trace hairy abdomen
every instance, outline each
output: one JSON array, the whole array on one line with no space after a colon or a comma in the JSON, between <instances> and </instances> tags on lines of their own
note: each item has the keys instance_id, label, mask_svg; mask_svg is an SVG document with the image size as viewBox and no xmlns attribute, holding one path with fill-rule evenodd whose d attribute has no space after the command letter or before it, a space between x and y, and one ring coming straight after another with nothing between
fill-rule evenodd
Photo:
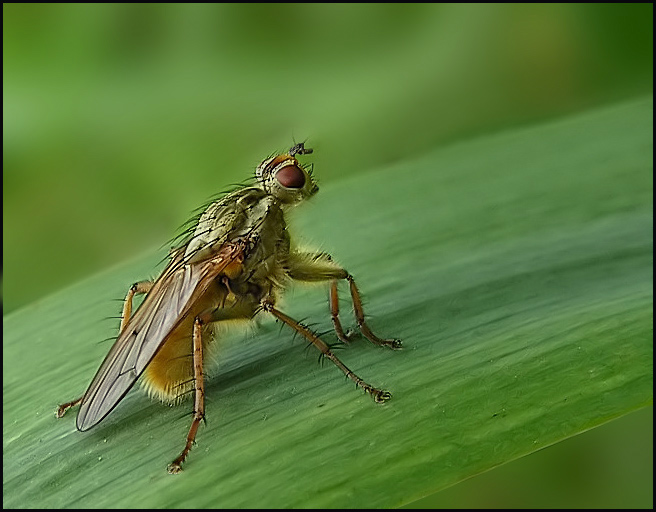
<instances>
[{"instance_id":1,"label":"hairy abdomen","mask_svg":"<svg viewBox=\"0 0 656 512\"><path fill-rule=\"evenodd\" d=\"M142 383L150 396L155 397L165 402L175 403L185 397L194 387L193 352L193 329L195 318L205 311L214 309L225 300L227 293L223 286L215 281L184 318L177 325L166 338L156 354L144 371ZM214 339L212 325L205 325L202 332L203 354L207 353L207 349Z\"/></svg>"}]
</instances>

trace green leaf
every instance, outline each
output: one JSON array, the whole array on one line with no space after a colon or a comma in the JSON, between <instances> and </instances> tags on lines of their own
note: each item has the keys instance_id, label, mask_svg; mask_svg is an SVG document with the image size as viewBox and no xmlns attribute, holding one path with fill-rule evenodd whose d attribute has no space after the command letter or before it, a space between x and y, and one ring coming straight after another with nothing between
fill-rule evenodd
<instances>
[{"instance_id":1,"label":"green leaf","mask_svg":"<svg viewBox=\"0 0 656 512\"><path fill-rule=\"evenodd\" d=\"M403 338L405 350L394 352L358 340L337 354L359 376L392 392L394 398L382 407L354 388L331 363L316 365L316 351L271 321L220 337L206 391L207 419L181 475L169 476L164 468L181 451L190 421L191 402L172 408L150 401L141 391L130 392L111 415L89 433L75 431L73 413L58 421L53 413L57 403L80 396L112 343L95 343L114 334L119 320L101 320L120 313L120 299L132 282L152 276L159 256L150 254L75 285L4 318L3 385L3 495L5 507L391 507L403 504L653 403L652 98L648 98L539 126L462 142L325 187L311 204L295 212L292 224L298 237L333 254L355 277L367 300L365 305L376 333ZM325 289L293 287L280 309L313 323L319 332L331 328ZM345 324L350 324L344 286L342 307Z\"/></svg>"}]
</instances>

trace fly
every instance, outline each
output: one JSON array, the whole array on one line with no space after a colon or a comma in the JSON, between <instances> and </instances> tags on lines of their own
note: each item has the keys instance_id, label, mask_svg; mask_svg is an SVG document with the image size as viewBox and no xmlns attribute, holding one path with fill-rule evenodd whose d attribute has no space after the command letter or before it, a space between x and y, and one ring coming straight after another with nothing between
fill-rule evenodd
<instances>
[{"instance_id":1,"label":"fly","mask_svg":"<svg viewBox=\"0 0 656 512\"><path fill-rule=\"evenodd\" d=\"M353 334L344 332L339 317L338 281L347 280L356 320L361 333L374 344L396 349L401 348L401 340L377 338L366 323L359 291L352 276L326 253L297 251L291 246L284 216L289 209L314 195L318 190L310 170L299 162L295 156L309 154L313 151L299 142L287 152L264 160L256 169L256 185L241 188L210 204L199 217L183 241L171 251L169 264L155 281L140 281L131 286L125 298L118 337L83 396L58 407L56 416L61 417L73 406L80 405L75 425L79 431L89 430L105 418L122 399L140 376L149 394L169 403L176 403L187 394L194 392L194 414L183 451L168 466L169 473L179 473L194 443L198 428L205 415L204 398L204 352L213 340L215 324L230 320L250 320L260 313L267 313L302 335L359 387L381 404L391 398L390 393L369 384L353 373L311 329L276 308L276 301L291 280L329 283L329 302L333 326L339 340L349 343ZM133 298L145 293L142 303L133 314Z\"/></svg>"}]
</instances>

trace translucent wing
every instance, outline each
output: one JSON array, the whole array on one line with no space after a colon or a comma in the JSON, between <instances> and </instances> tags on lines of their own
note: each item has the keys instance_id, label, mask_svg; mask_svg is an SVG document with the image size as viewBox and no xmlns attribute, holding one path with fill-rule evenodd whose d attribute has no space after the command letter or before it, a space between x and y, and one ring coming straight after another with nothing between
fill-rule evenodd
<instances>
[{"instance_id":1,"label":"translucent wing","mask_svg":"<svg viewBox=\"0 0 656 512\"><path fill-rule=\"evenodd\" d=\"M77 416L76 427L82 431L88 430L102 420L118 403L133 385L155 355L167 336L185 316L196 301L207 289L214 279L224 271L229 264L243 260L244 243L239 242L225 244L212 256L194 263L185 263L183 254L178 252L151 289L144 301L122 331L100 367L84 396Z\"/></svg>"}]
</instances>

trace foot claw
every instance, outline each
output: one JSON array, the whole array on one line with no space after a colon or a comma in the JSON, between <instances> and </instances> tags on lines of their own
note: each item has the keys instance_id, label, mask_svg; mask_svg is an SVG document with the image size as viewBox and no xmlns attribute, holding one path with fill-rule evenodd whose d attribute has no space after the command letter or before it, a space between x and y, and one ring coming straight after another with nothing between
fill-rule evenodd
<instances>
[{"instance_id":1,"label":"foot claw","mask_svg":"<svg viewBox=\"0 0 656 512\"><path fill-rule=\"evenodd\" d=\"M376 394L374 395L374 399L376 403L384 403L392 398L392 397L391 393L382 390L378 390Z\"/></svg>"},{"instance_id":2,"label":"foot claw","mask_svg":"<svg viewBox=\"0 0 656 512\"><path fill-rule=\"evenodd\" d=\"M63 405L59 405L55 412L56 419L57 418L62 418L65 414L67 411L69 407L67 407Z\"/></svg>"},{"instance_id":3,"label":"foot claw","mask_svg":"<svg viewBox=\"0 0 656 512\"><path fill-rule=\"evenodd\" d=\"M389 341L388 346L393 349L397 350L402 348L402 341L399 339L393 339L391 340L387 340Z\"/></svg>"},{"instance_id":4,"label":"foot claw","mask_svg":"<svg viewBox=\"0 0 656 512\"><path fill-rule=\"evenodd\" d=\"M175 462L168 465L167 470L169 474L177 474L181 472L182 472L182 468L180 464Z\"/></svg>"}]
</instances>

